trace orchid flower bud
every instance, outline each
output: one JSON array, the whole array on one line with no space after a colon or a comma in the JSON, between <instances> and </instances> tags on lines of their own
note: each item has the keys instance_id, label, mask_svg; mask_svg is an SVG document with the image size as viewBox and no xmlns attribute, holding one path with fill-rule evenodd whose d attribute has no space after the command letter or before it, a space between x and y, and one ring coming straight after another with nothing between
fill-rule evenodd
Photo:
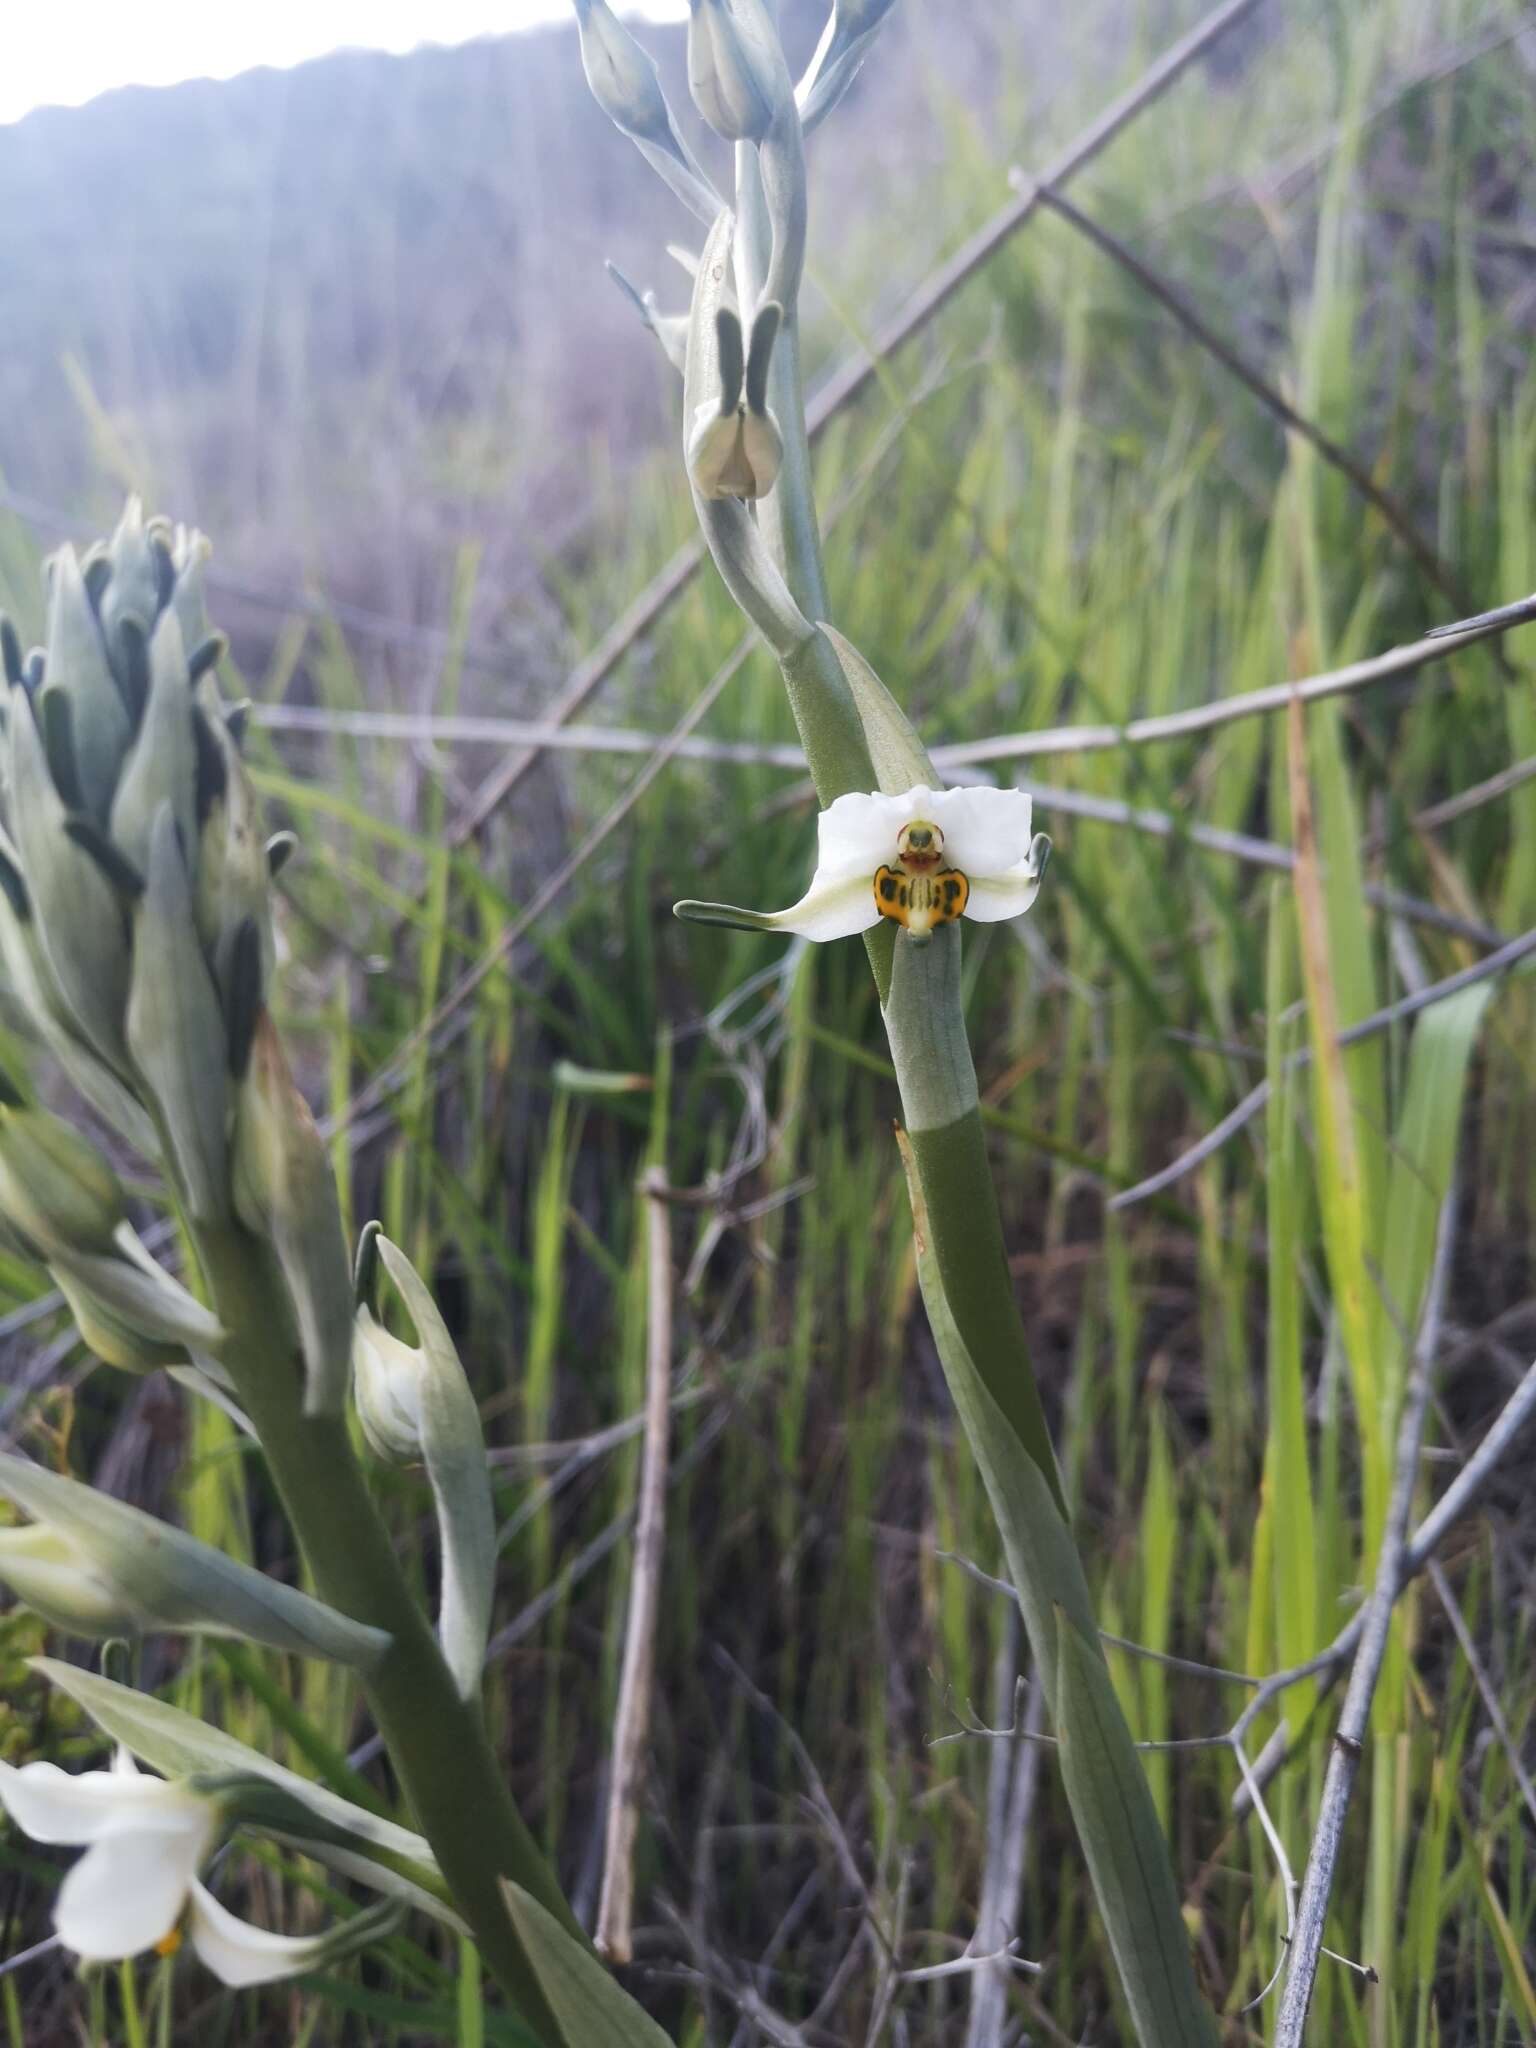
<instances>
[{"instance_id":1,"label":"orchid flower bud","mask_svg":"<svg viewBox=\"0 0 1536 2048\"><path fill-rule=\"evenodd\" d=\"M0 1530L0 1580L22 1605L36 1613L49 1627L67 1635L97 1640L135 1634L139 1620L110 1579L95 1567L87 1554L60 1532L41 1523Z\"/></svg>"},{"instance_id":2,"label":"orchid flower bud","mask_svg":"<svg viewBox=\"0 0 1536 2048\"><path fill-rule=\"evenodd\" d=\"M44 685L40 694L47 708L59 707L66 712L72 739L72 764L79 805L99 823L105 824L122 756L130 735L130 715L109 662L99 621L73 548L67 546L52 558ZM60 790L67 801L74 792Z\"/></svg>"},{"instance_id":3,"label":"orchid flower bud","mask_svg":"<svg viewBox=\"0 0 1536 2048\"><path fill-rule=\"evenodd\" d=\"M654 62L603 0L575 0L583 65L593 97L615 126L630 137L658 174L703 221L712 221L723 203L685 143L679 138Z\"/></svg>"},{"instance_id":4,"label":"orchid flower bud","mask_svg":"<svg viewBox=\"0 0 1536 2048\"><path fill-rule=\"evenodd\" d=\"M616 126L632 137L669 145L674 135L672 119L654 61L603 0L575 0L583 66L593 98Z\"/></svg>"},{"instance_id":5,"label":"orchid flower bud","mask_svg":"<svg viewBox=\"0 0 1536 2048\"><path fill-rule=\"evenodd\" d=\"M236 1212L250 1231L271 1241L287 1281L299 1327L306 1372L306 1413L337 1414L344 1408L353 1341L352 1283L335 1180L327 1151L308 1106L293 1082L271 1015L263 1008L256 1019L246 1070L237 1080L233 1150L233 1195Z\"/></svg>"},{"instance_id":6,"label":"orchid flower bud","mask_svg":"<svg viewBox=\"0 0 1536 2048\"><path fill-rule=\"evenodd\" d=\"M132 983L126 1010L126 1042L165 1128L178 1181L194 1221L217 1221L228 1209L228 1098L227 1045L222 1007L196 927L184 846L170 802L162 802L151 827L144 893L134 915Z\"/></svg>"},{"instance_id":7,"label":"orchid flower bud","mask_svg":"<svg viewBox=\"0 0 1536 2048\"><path fill-rule=\"evenodd\" d=\"M116 1232L127 1218L127 1198L117 1176L95 1148L68 1124L42 1108L0 1105L0 1215L44 1260L58 1251L110 1252Z\"/></svg>"},{"instance_id":8,"label":"orchid flower bud","mask_svg":"<svg viewBox=\"0 0 1536 2048\"><path fill-rule=\"evenodd\" d=\"M439 1634L462 1698L471 1698L478 1688L488 1635L495 1576L495 1522L479 1411L459 1356L428 1288L400 1250L372 1224L364 1232L358 1259L358 1307L354 1344L354 1399L365 1436L380 1459L397 1464L419 1461L425 1465L439 1524L442 1558ZM376 1277L375 1260L382 1262L415 1326L420 1345L412 1347L389 1333L375 1317L370 1300Z\"/></svg>"},{"instance_id":9,"label":"orchid flower bud","mask_svg":"<svg viewBox=\"0 0 1536 2048\"><path fill-rule=\"evenodd\" d=\"M102 1254L56 1248L48 1255L48 1270L69 1306L84 1343L107 1364L138 1373L193 1363L208 1369L205 1354L216 1354L227 1336L218 1319L155 1261L126 1223L115 1233L113 1252Z\"/></svg>"},{"instance_id":10,"label":"orchid flower bud","mask_svg":"<svg viewBox=\"0 0 1536 2048\"><path fill-rule=\"evenodd\" d=\"M163 1631L236 1638L294 1654L321 1657L363 1669L376 1663L389 1645L389 1637L154 1517L85 1484L10 1454L0 1454L0 1495L33 1519L28 1529L0 1530L0 1579L10 1584L18 1597L64 1633L95 1637Z\"/></svg>"},{"instance_id":11,"label":"orchid flower bud","mask_svg":"<svg viewBox=\"0 0 1536 2048\"><path fill-rule=\"evenodd\" d=\"M697 108L709 126L727 142L762 141L775 115L775 78L754 37L739 26L728 0L691 0L687 48L689 85Z\"/></svg>"}]
</instances>

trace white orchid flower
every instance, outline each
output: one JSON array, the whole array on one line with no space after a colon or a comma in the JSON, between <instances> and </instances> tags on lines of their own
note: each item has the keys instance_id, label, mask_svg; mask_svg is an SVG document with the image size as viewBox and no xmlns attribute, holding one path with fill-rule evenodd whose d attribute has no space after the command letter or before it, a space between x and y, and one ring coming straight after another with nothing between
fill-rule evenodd
<instances>
[{"instance_id":1,"label":"white orchid flower","mask_svg":"<svg viewBox=\"0 0 1536 2048\"><path fill-rule=\"evenodd\" d=\"M119 1961L151 1950L165 1957L176 1953L185 1935L200 1959L225 1985L238 1988L295 1975L316 1965L328 1937L285 1937L245 1924L220 1904L197 1878L219 1831L221 1818L217 1803L187 1786L139 1773L126 1751L119 1751L115 1769L70 1775L49 1762L33 1762L17 1768L0 1762L0 1802L25 1834L42 1843L84 1848L86 1853L67 1873L58 1892L53 1921L61 1943L87 1961Z\"/></svg>"},{"instance_id":2,"label":"white orchid flower","mask_svg":"<svg viewBox=\"0 0 1536 2048\"><path fill-rule=\"evenodd\" d=\"M886 918L903 927L912 940L928 940L939 926L965 916L980 922L1006 921L1028 911L1037 894L1051 848L1046 835L1031 836L1032 806L1028 794L986 786L935 790L920 784L900 795L850 793L838 798L818 816L818 862L810 887L800 901L774 914L688 900L675 905L676 914L688 920L756 930L789 932L818 942L860 934Z\"/></svg>"}]
</instances>

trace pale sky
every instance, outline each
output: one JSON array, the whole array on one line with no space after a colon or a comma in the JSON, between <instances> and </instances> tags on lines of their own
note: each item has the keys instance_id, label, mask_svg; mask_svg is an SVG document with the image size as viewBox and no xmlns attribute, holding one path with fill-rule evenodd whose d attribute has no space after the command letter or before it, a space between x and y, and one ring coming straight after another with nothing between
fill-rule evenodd
<instances>
[{"instance_id":1,"label":"pale sky","mask_svg":"<svg viewBox=\"0 0 1536 2048\"><path fill-rule=\"evenodd\" d=\"M569 0L151 0L136 6L121 0L0 0L0 125L42 105L76 106L117 85L163 85L200 77L226 78L256 66L290 66L344 45L404 52L422 43L449 44L572 16ZM686 20L687 0L624 0L620 10L660 20Z\"/></svg>"}]
</instances>

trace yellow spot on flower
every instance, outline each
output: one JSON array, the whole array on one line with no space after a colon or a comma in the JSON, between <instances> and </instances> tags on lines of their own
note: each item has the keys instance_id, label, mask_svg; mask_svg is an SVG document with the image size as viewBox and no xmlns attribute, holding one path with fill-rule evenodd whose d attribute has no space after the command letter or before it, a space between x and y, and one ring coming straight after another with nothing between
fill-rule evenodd
<instances>
[{"instance_id":1,"label":"yellow spot on flower","mask_svg":"<svg viewBox=\"0 0 1536 2048\"><path fill-rule=\"evenodd\" d=\"M182 1946L183 1937L179 1928L173 1928L155 1944L154 1952L159 1956L167 1959L174 1956Z\"/></svg>"}]
</instances>

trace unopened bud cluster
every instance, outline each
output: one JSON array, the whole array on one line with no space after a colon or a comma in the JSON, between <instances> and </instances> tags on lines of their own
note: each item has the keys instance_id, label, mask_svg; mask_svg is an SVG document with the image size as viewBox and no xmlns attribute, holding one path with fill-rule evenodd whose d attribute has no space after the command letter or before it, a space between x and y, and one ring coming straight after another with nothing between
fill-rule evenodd
<instances>
[{"instance_id":1,"label":"unopened bud cluster","mask_svg":"<svg viewBox=\"0 0 1536 2048\"><path fill-rule=\"evenodd\" d=\"M165 1170L194 1229L242 1226L271 1240L296 1301L313 1396L339 1407L346 1371L350 1295L336 1197L323 1147L274 1047L264 1006L272 970L271 876L292 843L285 835L269 842L241 751L245 707L225 705L215 675L225 644L208 626L203 585L208 543L196 532L147 519L132 500L111 540L80 555L67 546L50 561L46 645L25 658L10 623L0 621L4 685L5 832L0 832L0 957L35 1028L92 1106ZM85 1142L41 1112L10 1108L0 1138L0 1216L55 1276L91 1346L108 1362L140 1370L217 1348L219 1325L152 1260L128 1229L120 1191Z\"/></svg>"}]
</instances>

